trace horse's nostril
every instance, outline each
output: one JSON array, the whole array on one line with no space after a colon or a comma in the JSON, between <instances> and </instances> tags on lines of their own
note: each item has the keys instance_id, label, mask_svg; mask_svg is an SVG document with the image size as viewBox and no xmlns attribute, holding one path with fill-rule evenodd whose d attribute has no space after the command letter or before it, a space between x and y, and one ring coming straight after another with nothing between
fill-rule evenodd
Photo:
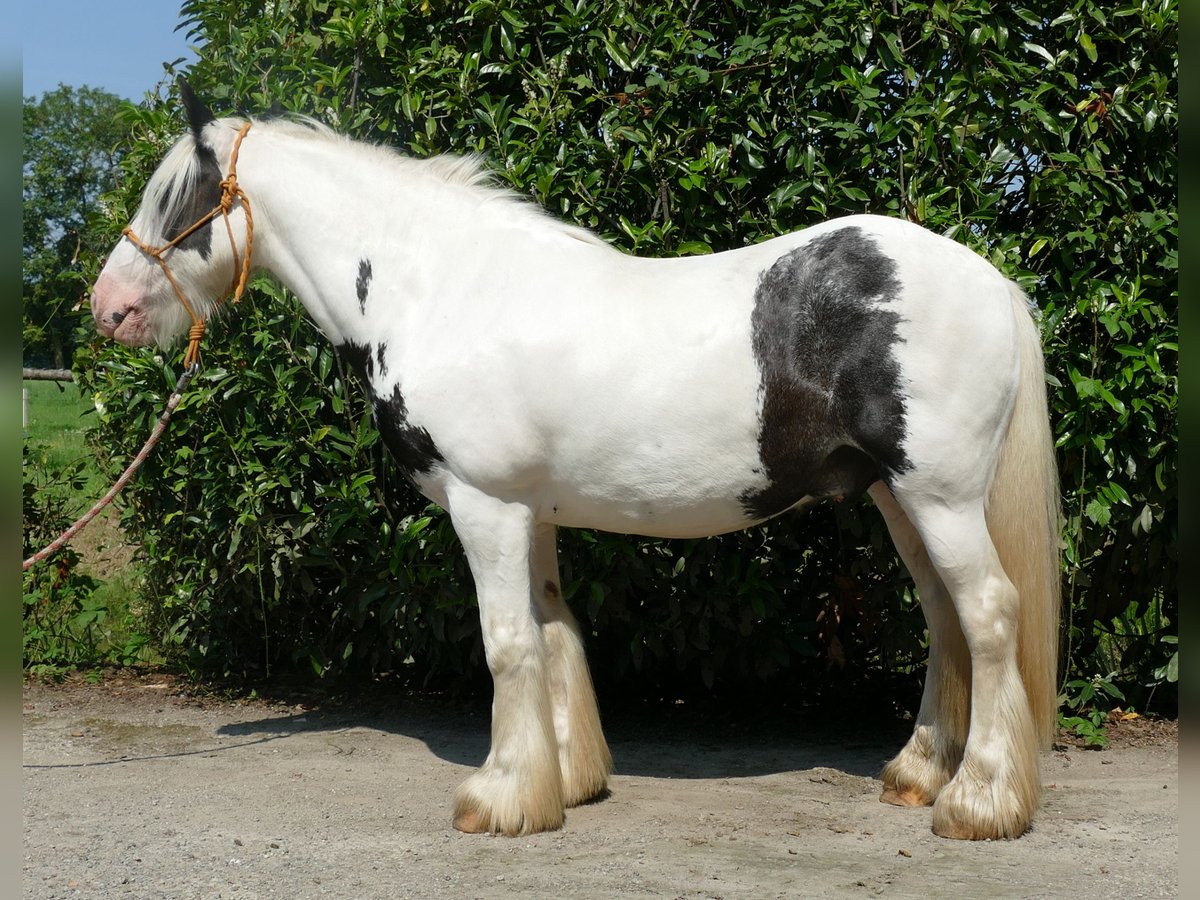
<instances>
[{"instance_id":1,"label":"horse's nostril","mask_svg":"<svg viewBox=\"0 0 1200 900\"><path fill-rule=\"evenodd\" d=\"M114 312L111 317L114 325L119 325L123 322L126 317L126 314L118 312Z\"/></svg>"}]
</instances>

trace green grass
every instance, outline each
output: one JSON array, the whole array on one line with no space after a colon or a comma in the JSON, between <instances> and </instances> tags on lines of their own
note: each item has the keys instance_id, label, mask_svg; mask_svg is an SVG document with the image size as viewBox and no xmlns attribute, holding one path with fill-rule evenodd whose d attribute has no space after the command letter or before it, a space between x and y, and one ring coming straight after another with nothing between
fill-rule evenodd
<instances>
[{"instance_id":1,"label":"green grass","mask_svg":"<svg viewBox=\"0 0 1200 900\"><path fill-rule=\"evenodd\" d=\"M104 493L108 487L83 439L89 416L94 414L93 404L81 394L76 384L41 381L24 381L23 386L28 393L28 422L24 437L26 446L31 448L37 447L45 465L52 470L60 471L79 459L85 460L88 480L84 489L71 506L82 512Z\"/></svg>"},{"instance_id":2,"label":"green grass","mask_svg":"<svg viewBox=\"0 0 1200 900\"><path fill-rule=\"evenodd\" d=\"M29 395L27 438L45 441L54 441L66 448L77 447L83 449L83 431L86 415L94 411L90 401L82 396L76 383L41 381L23 381L23 387Z\"/></svg>"},{"instance_id":3,"label":"green grass","mask_svg":"<svg viewBox=\"0 0 1200 900\"><path fill-rule=\"evenodd\" d=\"M136 561L129 561L127 552L110 556L110 547L124 543L117 516L110 507L71 542L82 557L79 570L95 580L94 588L84 588L61 599L72 616L81 610L90 617L85 624L62 624L51 639L38 646L53 659L77 659L91 665L115 662L161 663L161 656L150 646L141 646L140 598L141 570ZM28 464L48 474L61 473L82 460L84 482L73 489L61 484L52 487L65 501L71 517L81 514L105 493L109 486L86 443L85 433L94 410L89 398L83 397L75 383L24 381L23 386L28 393L28 419L24 434ZM55 673L64 667L36 655L25 660L30 672ZM40 483L54 483L54 477Z\"/></svg>"}]
</instances>

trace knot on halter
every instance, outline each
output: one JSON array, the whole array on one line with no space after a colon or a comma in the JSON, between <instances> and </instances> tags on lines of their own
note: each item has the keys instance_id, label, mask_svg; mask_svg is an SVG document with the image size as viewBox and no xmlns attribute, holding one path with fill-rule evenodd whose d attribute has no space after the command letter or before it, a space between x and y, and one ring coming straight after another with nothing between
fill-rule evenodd
<instances>
[{"instance_id":1,"label":"knot on halter","mask_svg":"<svg viewBox=\"0 0 1200 900\"><path fill-rule=\"evenodd\" d=\"M206 325L203 320L197 319L193 323L189 330L188 336L189 340L184 359L184 369L191 369L199 365L200 345L206 330Z\"/></svg>"},{"instance_id":2,"label":"knot on halter","mask_svg":"<svg viewBox=\"0 0 1200 900\"><path fill-rule=\"evenodd\" d=\"M223 213L227 215L232 209L234 202L240 194L240 190L235 173L230 173L226 178L219 183L222 193L218 204Z\"/></svg>"},{"instance_id":3,"label":"knot on halter","mask_svg":"<svg viewBox=\"0 0 1200 900\"><path fill-rule=\"evenodd\" d=\"M131 226L126 226L122 231L122 235L128 239L143 252L149 256L160 261L163 251L171 245L161 247L153 247L148 245L139 238L134 232Z\"/></svg>"}]
</instances>

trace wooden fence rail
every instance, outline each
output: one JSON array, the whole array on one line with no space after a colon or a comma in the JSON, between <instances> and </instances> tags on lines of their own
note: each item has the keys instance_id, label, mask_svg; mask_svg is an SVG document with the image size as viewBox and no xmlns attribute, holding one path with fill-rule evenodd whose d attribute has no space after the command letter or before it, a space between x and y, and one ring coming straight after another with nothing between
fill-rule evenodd
<instances>
[{"instance_id":1,"label":"wooden fence rail","mask_svg":"<svg viewBox=\"0 0 1200 900\"><path fill-rule=\"evenodd\" d=\"M47 369L23 368L23 380L73 381L74 377L73 372L68 369Z\"/></svg>"}]
</instances>

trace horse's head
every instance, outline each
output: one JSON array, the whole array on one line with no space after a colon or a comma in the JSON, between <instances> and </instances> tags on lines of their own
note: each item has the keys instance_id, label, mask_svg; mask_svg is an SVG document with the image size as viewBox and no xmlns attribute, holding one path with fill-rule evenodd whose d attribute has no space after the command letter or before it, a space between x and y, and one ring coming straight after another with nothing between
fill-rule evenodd
<instances>
[{"instance_id":1,"label":"horse's head","mask_svg":"<svg viewBox=\"0 0 1200 900\"><path fill-rule=\"evenodd\" d=\"M180 88L191 131L173 146L148 182L140 207L125 234L111 253L91 292L91 307L99 332L129 346L165 345L185 331L193 321L179 295L183 294L199 319L204 319L230 287L230 281L244 251L231 241L224 218L218 214L184 237L180 237L221 204L223 181L242 121L215 118L181 79ZM246 232L244 205L232 197L228 215L232 234L240 245Z\"/></svg>"}]
</instances>

